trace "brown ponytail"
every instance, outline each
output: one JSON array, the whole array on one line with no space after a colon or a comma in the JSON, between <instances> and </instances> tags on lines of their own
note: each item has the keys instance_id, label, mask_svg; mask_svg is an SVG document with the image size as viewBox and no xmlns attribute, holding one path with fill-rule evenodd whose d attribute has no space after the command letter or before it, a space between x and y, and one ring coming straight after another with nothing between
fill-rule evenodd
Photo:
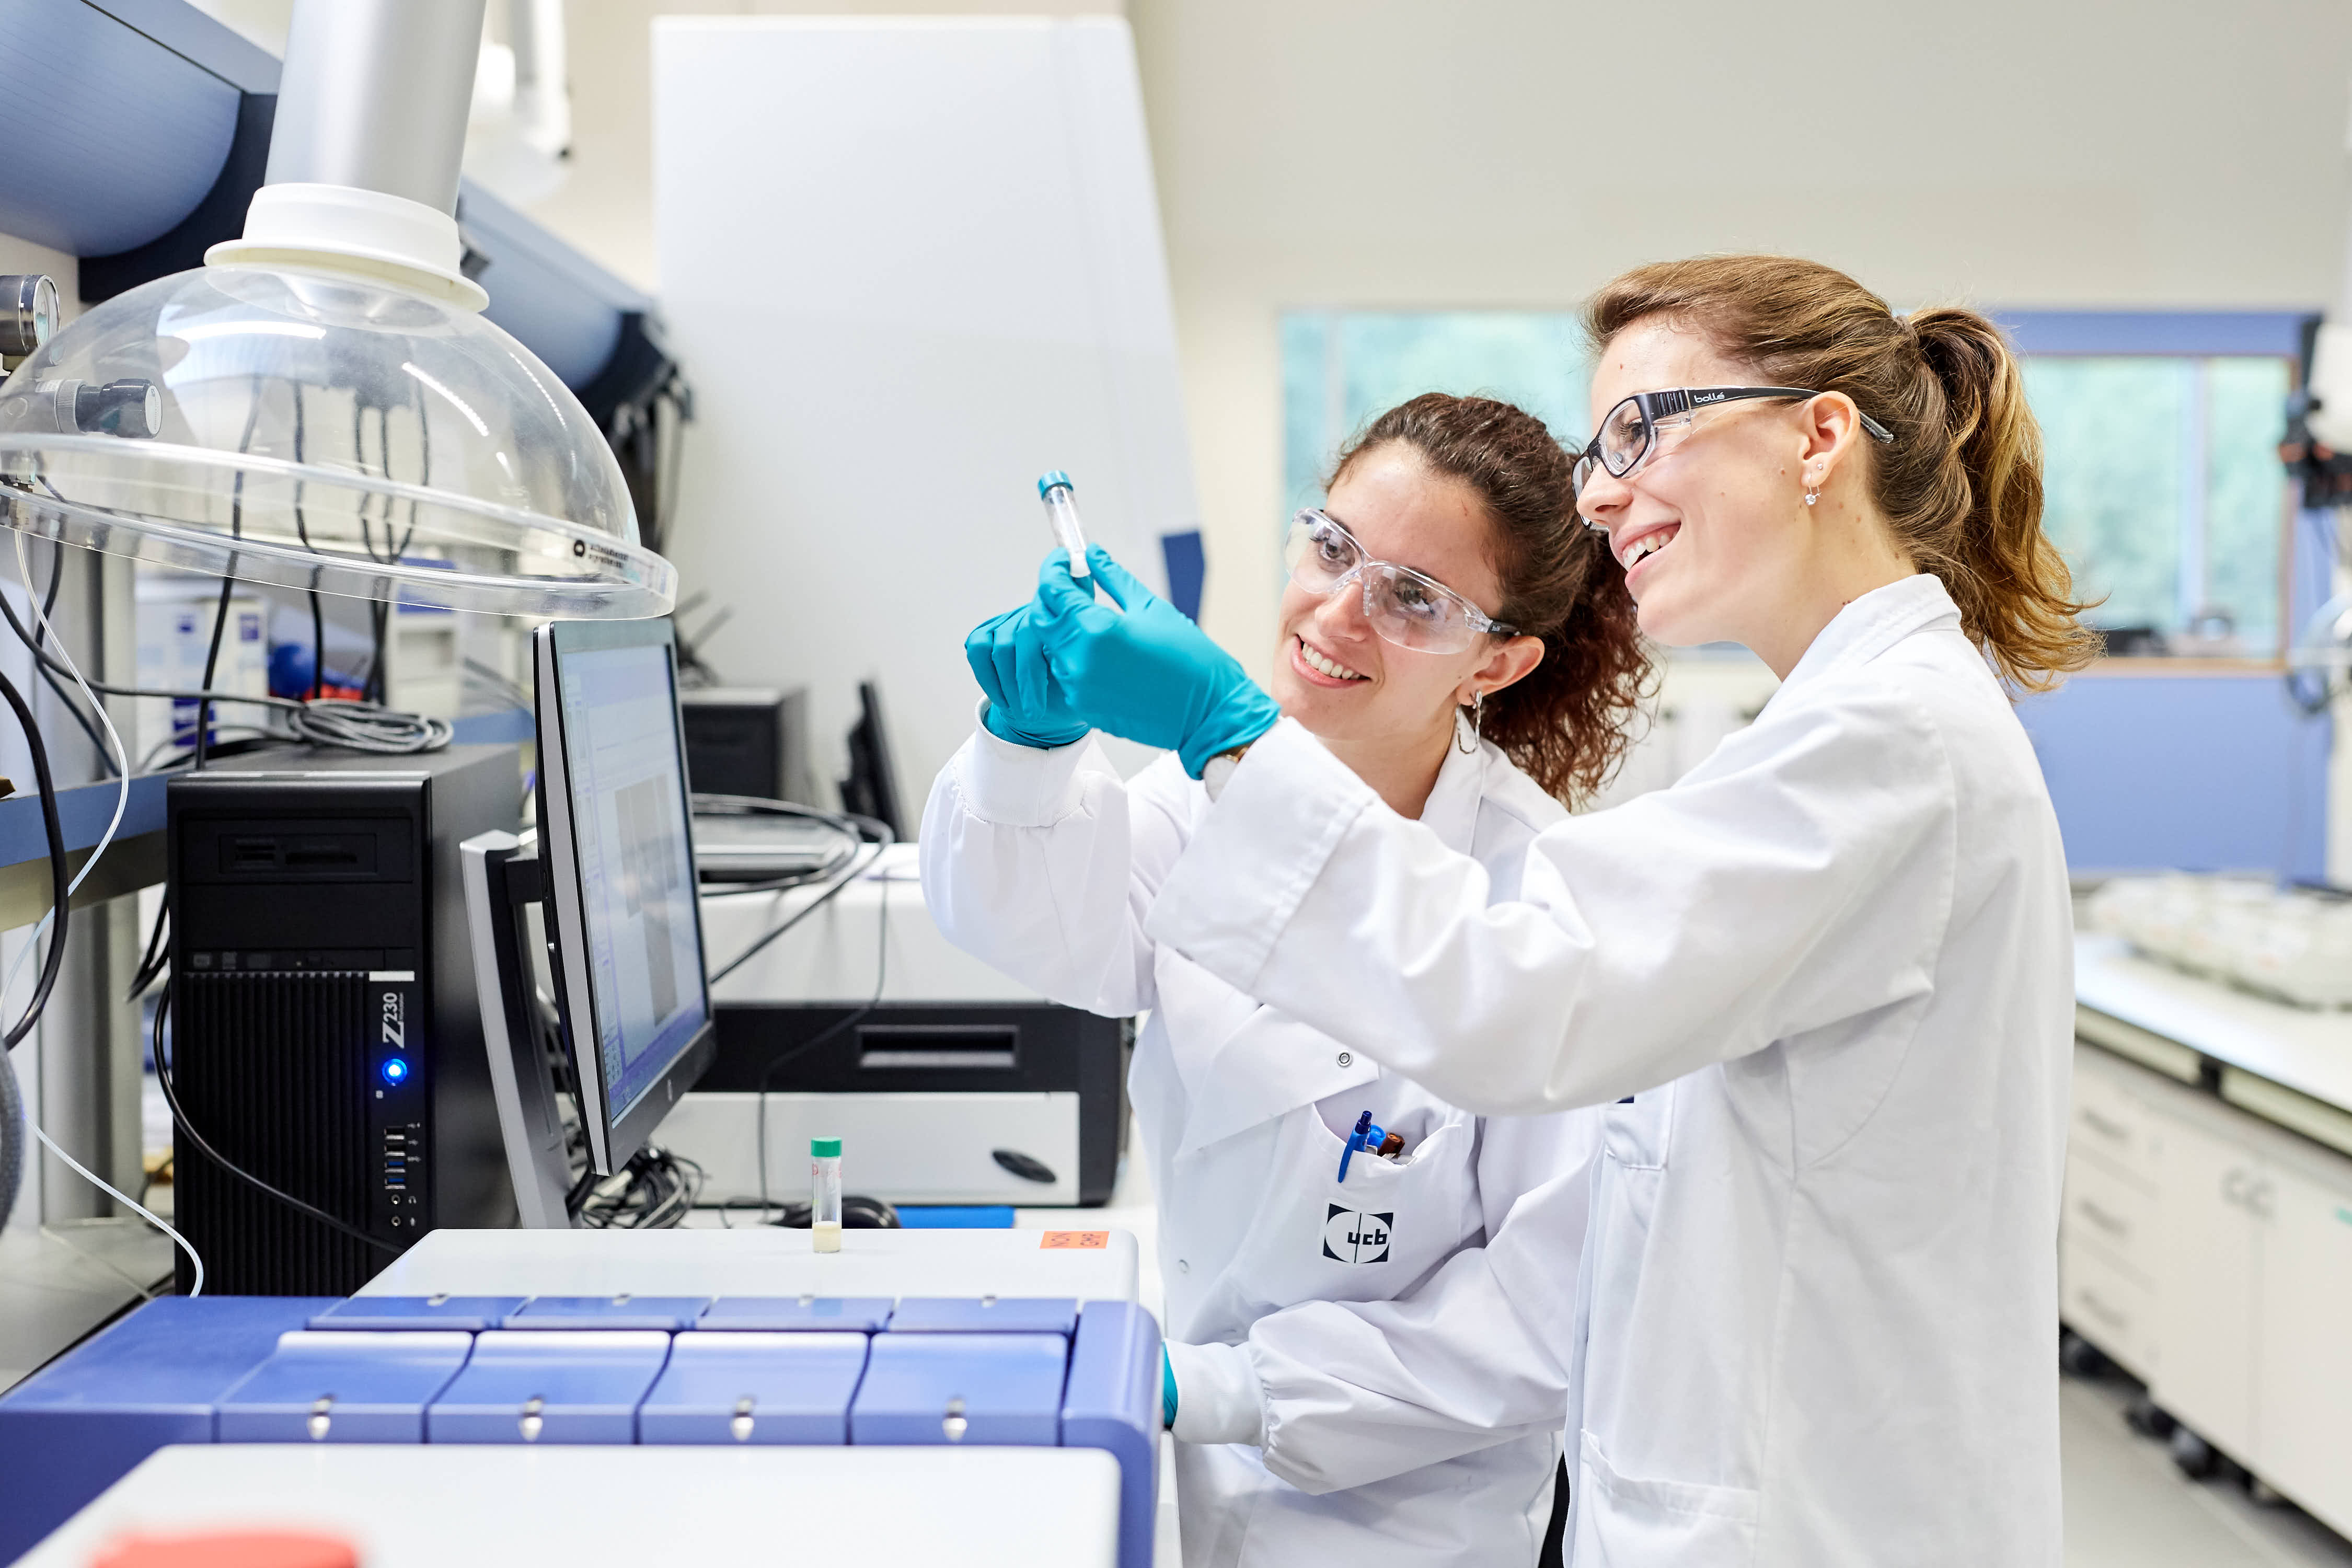
<instances>
[{"instance_id":1,"label":"brown ponytail","mask_svg":"<svg viewBox=\"0 0 2352 1568\"><path fill-rule=\"evenodd\" d=\"M1570 459L1538 418L1511 405L1488 398L1425 394L1380 416L1341 451L1332 483L1360 456L1392 443L1409 447L1434 470L1465 483L1480 497L1493 527L1489 553L1503 588L1496 618L1543 641L1544 656L1528 676L1485 699L1481 731L1548 793L1573 805L1604 784L1622 755L1652 670L1621 571L1601 536L1586 528L1574 511Z\"/></svg>"},{"instance_id":2,"label":"brown ponytail","mask_svg":"<svg viewBox=\"0 0 2352 1568\"><path fill-rule=\"evenodd\" d=\"M2015 354L1996 325L1978 312L1954 308L1921 309L1906 320L1849 277L1820 263L1766 255L1698 258L1634 268L1606 286L1587 307L1586 326L1597 349L1644 317L1665 316L1706 334L1726 356L1753 366L1765 384L1842 392L1895 433L1891 446L1863 445L1875 502L1916 566L1938 577L1960 611L1964 628L2012 686L2037 691L2096 657L2097 636L2076 623L2087 605L2075 599L2069 568L2042 529L2042 447Z\"/></svg>"}]
</instances>

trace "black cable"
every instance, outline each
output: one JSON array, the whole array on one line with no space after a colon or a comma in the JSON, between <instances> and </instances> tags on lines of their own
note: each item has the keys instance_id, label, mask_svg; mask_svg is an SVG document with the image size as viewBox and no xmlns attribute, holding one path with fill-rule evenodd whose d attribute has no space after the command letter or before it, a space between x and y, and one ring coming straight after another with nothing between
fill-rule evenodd
<instances>
[{"instance_id":1,"label":"black cable","mask_svg":"<svg viewBox=\"0 0 2352 1568\"><path fill-rule=\"evenodd\" d=\"M701 879L705 897L730 897L786 890L829 879L842 870L863 847L866 834L850 817L794 803L769 798L696 792L690 797L690 808L697 817L780 816L820 822L842 836L842 849L818 866L766 880L737 882Z\"/></svg>"},{"instance_id":2,"label":"black cable","mask_svg":"<svg viewBox=\"0 0 2352 1568\"><path fill-rule=\"evenodd\" d=\"M24 730L40 797L51 872L54 921L35 992L19 1021L0 1037L0 1050L12 1049L34 1027L48 1000L61 963L68 921L71 876L58 806L58 794L46 745L28 703L5 672L0 672L0 691Z\"/></svg>"},{"instance_id":3,"label":"black cable","mask_svg":"<svg viewBox=\"0 0 2352 1568\"><path fill-rule=\"evenodd\" d=\"M378 1249L397 1256L405 1250L404 1245L382 1239L276 1187L222 1156L192 1125L177 1096L171 1068L167 1067L163 1047L163 1024L171 1005L168 989L159 1000L154 1025L153 1046L157 1078L176 1128L207 1160L257 1191L337 1232Z\"/></svg>"},{"instance_id":4,"label":"black cable","mask_svg":"<svg viewBox=\"0 0 2352 1568\"><path fill-rule=\"evenodd\" d=\"M803 1043L781 1052L768 1062L761 1075L757 1093L757 1151L761 1212L764 1215L769 1204L766 1100L778 1072L788 1064L859 1024L875 1011L882 998L887 980L888 881L884 880L877 904L877 965L874 993L866 1003ZM846 877L814 903L756 945L761 946L840 891L851 879ZM877 863L890 846L886 840L866 865ZM887 840L890 834L887 826L880 826Z\"/></svg>"},{"instance_id":5,"label":"black cable","mask_svg":"<svg viewBox=\"0 0 2352 1568\"><path fill-rule=\"evenodd\" d=\"M233 580L224 574L199 689L209 692L215 678L218 655L230 606L233 590ZM205 764L213 700L207 695L198 700L196 729L193 742L192 772L201 772Z\"/></svg>"},{"instance_id":6,"label":"black cable","mask_svg":"<svg viewBox=\"0 0 2352 1568\"><path fill-rule=\"evenodd\" d=\"M57 795L45 744L28 705L12 681L0 670L0 690L23 726L40 795L51 875L55 921L35 993L21 1021L0 1038L0 1216L13 1210L19 1186L26 1151L23 1131L26 1119L10 1051L37 1023L53 988L61 961L69 910L70 874L58 813Z\"/></svg>"},{"instance_id":7,"label":"black cable","mask_svg":"<svg viewBox=\"0 0 2352 1568\"><path fill-rule=\"evenodd\" d=\"M191 772L201 772L204 767L213 699L211 693L218 655L233 591L232 573L222 573L221 590L201 680ZM257 374L247 418L238 446L240 456L249 450L261 408L264 383ZM242 494L246 471L239 464L232 484L231 536L234 541L242 538ZM234 569L236 557L232 553L229 565Z\"/></svg>"},{"instance_id":8,"label":"black cable","mask_svg":"<svg viewBox=\"0 0 2352 1568\"><path fill-rule=\"evenodd\" d=\"M305 462L305 402L302 386L298 383L292 386L294 404L293 458L298 471L293 499L293 515L298 535L305 548L316 552L316 547L308 536L306 514L303 503L305 483L299 476ZM320 569L311 568L311 584L307 591L313 632L313 677L309 696L313 701L323 694L323 615L320 598L316 584Z\"/></svg>"},{"instance_id":9,"label":"black cable","mask_svg":"<svg viewBox=\"0 0 2352 1568\"><path fill-rule=\"evenodd\" d=\"M753 956L835 898L866 871L869 870L896 841L894 832L885 824L871 818L844 813L844 820L856 822L876 842L875 854L844 870L822 893L786 920L768 931L709 978L712 986L728 977Z\"/></svg>"},{"instance_id":10,"label":"black cable","mask_svg":"<svg viewBox=\"0 0 2352 1568\"><path fill-rule=\"evenodd\" d=\"M168 962L168 949L164 942L171 910L169 886L167 881L145 949L126 996L125 1001L133 1001L144 994L161 975Z\"/></svg>"},{"instance_id":11,"label":"black cable","mask_svg":"<svg viewBox=\"0 0 2352 1568\"><path fill-rule=\"evenodd\" d=\"M20 642L36 654L36 671L98 752L104 774L111 777L117 771L114 756L96 727L83 710L74 692L60 680L57 663L39 657L42 649L32 633L16 616L5 594L0 594L0 613ZM52 614L62 576L63 541L55 542L56 560L40 616L44 624L55 626ZM29 605L35 594L32 583L24 584Z\"/></svg>"},{"instance_id":12,"label":"black cable","mask_svg":"<svg viewBox=\"0 0 2352 1568\"><path fill-rule=\"evenodd\" d=\"M207 687L195 689L152 689L87 679L91 690L116 696L184 700L196 700L241 704L285 713L290 738L311 743L383 754L411 754L439 750L450 743L452 732L446 721L373 704L330 698L307 700L227 691ZM34 656L48 668L71 674L68 668L37 647ZM0 609L5 609L5 595L0 595Z\"/></svg>"}]
</instances>

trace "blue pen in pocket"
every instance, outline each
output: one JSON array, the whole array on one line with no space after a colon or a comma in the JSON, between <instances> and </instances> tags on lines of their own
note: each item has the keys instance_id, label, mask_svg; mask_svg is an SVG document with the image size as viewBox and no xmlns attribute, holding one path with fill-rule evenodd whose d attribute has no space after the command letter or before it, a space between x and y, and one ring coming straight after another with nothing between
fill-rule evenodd
<instances>
[{"instance_id":1,"label":"blue pen in pocket","mask_svg":"<svg viewBox=\"0 0 2352 1568\"><path fill-rule=\"evenodd\" d=\"M1360 1115L1357 1123L1343 1150L1339 1167L1338 1183L1344 1184L1353 1152L1370 1148L1376 1152L1385 1141L1386 1135L1382 1130L1372 1123L1370 1113L1367 1111Z\"/></svg>"}]
</instances>

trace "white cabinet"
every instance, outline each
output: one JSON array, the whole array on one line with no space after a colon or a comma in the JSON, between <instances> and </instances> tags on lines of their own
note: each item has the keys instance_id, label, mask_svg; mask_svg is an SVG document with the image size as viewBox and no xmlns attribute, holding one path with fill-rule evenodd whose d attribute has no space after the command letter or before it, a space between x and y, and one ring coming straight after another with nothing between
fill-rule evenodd
<instances>
[{"instance_id":1,"label":"white cabinet","mask_svg":"<svg viewBox=\"0 0 2352 1568\"><path fill-rule=\"evenodd\" d=\"M2155 1282L2163 1261L2159 1169L2154 1146L2155 1117L2129 1089L2129 1075L2137 1072L2089 1049L2079 1050L2067 1161L2060 1265L2062 1317L2142 1380L2152 1380L2160 1352Z\"/></svg>"},{"instance_id":2,"label":"white cabinet","mask_svg":"<svg viewBox=\"0 0 2352 1568\"><path fill-rule=\"evenodd\" d=\"M2067 1324L2147 1383L2155 1403L2336 1530L2352 1536L2352 1161L2204 1093L2080 1045L2060 1243L2062 1315Z\"/></svg>"},{"instance_id":3,"label":"white cabinet","mask_svg":"<svg viewBox=\"0 0 2352 1568\"><path fill-rule=\"evenodd\" d=\"M2224 1452L2251 1465L2256 1450L2254 1375L2257 1284L2261 1257L2259 1220L2252 1205L2255 1159L2242 1145L2168 1117L2155 1131L2161 1177L2161 1262L2157 1282L2157 1333L2163 1349L2150 1383L2157 1402Z\"/></svg>"},{"instance_id":4,"label":"white cabinet","mask_svg":"<svg viewBox=\"0 0 2352 1568\"><path fill-rule=\"evenodd\" d=\"M2352 1171L2329 1181L2281 1167L2264 1174L2259 1198L2264 1215L2256 1402L2261 1415L2259 1468L2270 1482L2338 1531L2352 1535Z\"/></svg>"}]
</instances>

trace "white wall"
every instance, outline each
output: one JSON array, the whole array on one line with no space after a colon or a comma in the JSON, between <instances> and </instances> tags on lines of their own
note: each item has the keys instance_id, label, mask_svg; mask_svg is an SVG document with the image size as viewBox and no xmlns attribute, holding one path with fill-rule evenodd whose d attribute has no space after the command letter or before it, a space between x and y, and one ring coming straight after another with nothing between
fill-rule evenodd
<instances>
[{"instance_id":1,"label":"white wall","mask_svg":"<svg viewBox=\"0 0 2352 1568\"><path fill-rule=\"evenodd\" d=\"M1900 303L1955 298L2000 304L2305 306L2332 299L2344 257L2352 9L2336 0L1998 0L1818 6L1698 0L1646 7L1519 0L1135 0L1131 5L1151 123L1210 560L1206 624L1246 659L1262 659L1276 584L1270 540L1282 498L1276 313L1286 306L1570 306L1626 265L1680 254L1749 248L1806 253L1845 268Z\"/></svg>"},{"instance_id":2,"label":"white wall","mask_svg":"<svg viewBox=\"0 0 2352 1568\"><path fill-rule=\"evenodd\" d=\"M1028 597L1052 539L1034 485L1050 468L1070 473L1089 532L1147 582L1160 583L1159 538L1198 528L1168 286L1131 39L1120 19L827 18L667 18L655 30L656 190L664 312L698 405L680 482L675 553L682 576L738 613L709 655L729 679L808 685L812 749L823 776L837 779L859 679L877 679L908 813L971 727L976 690L961 654L964 630Z\"/></svg>"},{"instance_id":3,"label":"white wall","mask_svg":"<svg viewBox=\"0 0 2352 1568\"><path fill-rule=\"evenodd\" d=\"M652 254L647 39L654 15L845 12L1127 12L1136 30L1168 244L1211 576L1204 619L1245 660L1265 660L1282 472L1275 317L1286 305L1570 305L1624 265L1696 251L1755 247L1803 252L1844 267L1901 303L1955 297L1999 304L2306 306L2333 298L2344 256L2352 10L2338 0L1908 0L1837 7L1696 0L1634 10L1581 0L1061 0L1002 6L984 0L570 0L576 137L572 180L533 215L633 280L658 289ZM288 0L203 0L262 37Z\"/></svg>"}]
</instances>

